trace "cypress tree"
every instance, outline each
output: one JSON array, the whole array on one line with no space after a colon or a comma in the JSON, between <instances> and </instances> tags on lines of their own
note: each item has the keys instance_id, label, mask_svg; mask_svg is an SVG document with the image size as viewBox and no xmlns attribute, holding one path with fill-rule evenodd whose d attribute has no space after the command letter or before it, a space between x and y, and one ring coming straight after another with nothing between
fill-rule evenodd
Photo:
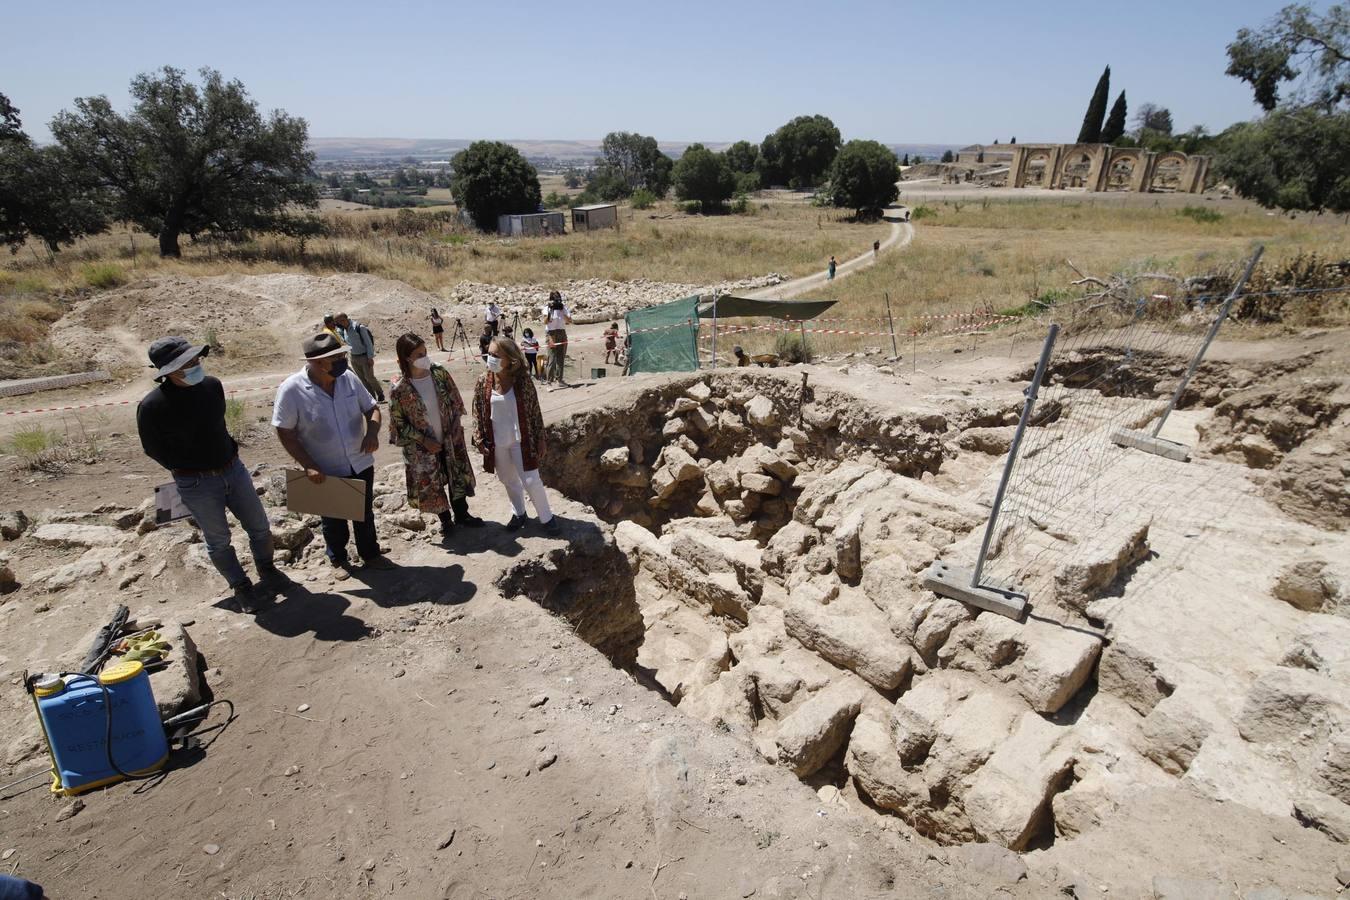
<instances>
[{"instance_id":1,"label":"cypress tree","mask_svg":"<svg viewBox=\"0 0 1350 900\"><path fill-rule=\"evenodd\" d=\"M1076 143L1097 143L1101 141L1102 128L1107 110L1107 99L1109 92L1110 70L1109 64L1100 77L1086 113Z\"/></svg>"},{"instance_id":2,"label":"cypress tree","mask_svg":"<svg viewBox=\"0 0 1350 900\"><path fill-rule=\"evenodd\" d=\"M1123 89L1111 109L1110 113L1102 130L1100 137L1101 142L1110 144L1121 137L1124 133L1126 125L1127 109L1126 95Z\"/></svg>"}]
</instances>

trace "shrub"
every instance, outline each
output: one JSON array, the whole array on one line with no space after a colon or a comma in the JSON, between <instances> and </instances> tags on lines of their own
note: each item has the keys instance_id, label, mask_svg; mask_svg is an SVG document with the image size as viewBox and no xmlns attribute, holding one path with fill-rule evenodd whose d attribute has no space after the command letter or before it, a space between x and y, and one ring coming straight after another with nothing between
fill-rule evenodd
<instances>
[{"instance_id":1,"label":"shrub","mask_svg":"<svg viewBox=\"0 0 1350 900\"><path fill-rule=\"evenodd\" d=\"M102 455L102 447L80 427L81 434L77 437L68 432L62 433L36 424L18 429L11 438L9 444L11 451L21 458L23 466L29 470L53 473L63 473L72 464L78 462L91 462Z\"/></svg>"},{"instance_id":2,"label":"shrub","mask_svg":"<svg viewBox=\"0 0 1350 900\"><path fill-rule=\"evenodd\" d=\"M1178 211L1178 215L1184 217L1189 218L1198 223L1205 224L1216 223L1223 220L1223 214L1216 210L1205 207L1191 206L1187 206Z\"/></svg>"},{"instance_id":3,"label":"shrub","mask_svg":"<svg viewBox=\"0 0 1350 900\"><path fill-rule=\"evenodd\" d=\"M564 251L560 248L555 246L547 247L541 249L539 255L541 260L548 262L562 261L565 257Z\"/></svg>"},{"instance_id":4,"label":"shrub","mask_svg":"<svg viewBox=\"0 0 1350 900\"><path fill-rule=\"evenodd\" d=\"M696 200L692 200L677 203L677 207L683 212L689 214L697 214L702 212L702 203Z\"/></svg>"},{"instance_id":5,"label":"shrub","mask_svg":"<svg viewBox=\"0 0 1350 900\"><path fill-rule=\"evenodd\" d=\"M234 398L227 398L225 409L225 424L230 435L240 444L245 444L246 426L245 417L247 406L247 401Z\"/></svg>"},{"instance_id":6,"label":"shrub","mask_svg":"<svg viewBox=\"0 0 1350 900\"><path fill-rule=\"evenodd\" d=\"M120 266L110 263L87 264L82 271L83 280L91 287L97 289L107 289L119 286L126 282L126 274Z\"/></svg>"},{"instance_id":7,"label":"shrub","mask_svg":"<svg viewBox=\"0 0 1350 900\"><path fill-rule=\"evenodd\" d=\"M936 209L924 205L920 205L911 211L911 220L916 221L926 218L937 216L938 212Z\"/></svg>"},{"instance_id":8,"label":"shrub","mask_svg":"<svg viewBox=\"0 0 1350 900\"><path fill-rule=\"evenodd\" d=\"M775 351L779 358L791 363L809 363L813 355L813 350L808 339L799 334L782 333L777 336L775 344Z\"/></svg>"},{"instance_id":9,"label":"shrub","mask_svg":"<svg viewBox=\"0 0 1350 900\"><path fill-rule=\"evenodd\" d=\"M572 201L572 197L567 194L560 194L553 190L543 198L543 205L547 208L552 209L569 207Z\"/></svg>"},{"instance_id":10,"label":"shrub","mask_svg":"<svg viewBox=\"0 0 1350 900\"><path fill-rule=\"evenodd\" d=\"M630 198L630 204L633 209L643 210L651 208L657 201L656 195L652 192L644 188L640 188L633 193Z\"/></svg>"},{"instance_id":11,"label":"shrub","mask_svg":"<svg viewBox=\"0 0 1350 900\"><path fill-rule=\"evenodd\" d=\"M754 214L750 207L748 195L741 193L735 196L731 204L730 209L733 214Z\"/></svg>"}]
</instances>

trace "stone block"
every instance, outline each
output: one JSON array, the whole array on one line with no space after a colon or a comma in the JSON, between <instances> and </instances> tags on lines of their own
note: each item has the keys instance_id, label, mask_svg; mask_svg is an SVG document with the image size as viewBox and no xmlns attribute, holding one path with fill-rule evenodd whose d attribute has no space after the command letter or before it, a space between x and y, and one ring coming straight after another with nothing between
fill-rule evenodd
<instances>
[{"instance_id":1,"label":"stone block","mask_svg":"<svg viewBox=\"0 0 1350 900\"><path fill-rule=\"evenodd\" d=\"M202 703L202 694L199 670L199 652L187 630L181 624L173 623L160 628L160 635L170 644L170 651L166 659L166 666L150 671L150 681L161 719L167 718Z\"/></svg>"},{"instance_id":2,"label":"stone block","mask_svg":"<svg viewBox=\"0 0 1350 900\"><path fill-rule=\"evenodd\" d=\"M1071 561L1056 572L1054 579L1054 593L1056 600L1066 607L1080 612L1119 576L1147 556L1149 550L1147 542L1151 516L1139 509L1123 510L1112 518L1106 527L1089 532L1076 548Z\"/></svg>"},{"instance_id":3,"label":"stone block","mask_svg":"<svg viewBox=\"0 0 1350 900\"><path fill-rule=\"evenodd\" d=\"M1161 670L1160 662L1147 651L1131 642L1118 637L1102 652L1098 670L1098 686L1100 690L1120 698L1145 717L1164 698L1173 692L1175 684L1172 678Z\"/></svg>"},{"instance_id":4,"label":"stone block","mask_svg":"<svg viewBox=\"0 0 1350 900\"><path fill-rule=\"evenodd\" d=\"M1308 744L1342 730L1350 724L1350 687L1314 671L1280 666L1271 669L1259 676L1248 694L1237 720L1238 730L1244 740L1255 743L1286 742Z\"/></svg>"},{"instance_id":5,"label":"stone block","mask_svg":"<svg viewBox=\"0 0 1350 900\"><path fill-rule=\"evenodd\" d=\"M1087 681L1098 658L1102 644L1100 638L1077 629L1041 620L1028 620L1021 637L1023 648L1015 687L1035 711L1048 714L1055 713L1069 701Z\"/></svg>"},{"instance_id":6,"label":"stone block","mask_svg":"<svg viewBox=\"0 0 1350 900\"><path fill-rule=\"evenodd\" d=\"M627 447L617 447L604 451L601 455L599 461L601 471L608 473L621 472L629 463L629 452Z\"/></svg>"},{"instance_id":7,"label":"stone block","mask_svg":"<svg viewBox=\"0 0 1350 900\"><path fill-rule=\"evenodd\" d=\"M913 663L910 648L892 634L885 619L869 602L860 597L841 598L826 608L791 597L784 612L785 625L789 634L803 645L836 665L852 670L869 683L885 691L896 689L911 671Z\"/></svg>"},{"instance_id":8,"label":"stone block","mask_svg":"<svg viewBox=\"0 0 1350 900\"><path fill-rule=\"evenodd\" d=\"M862 715L855 722L849 741L845 765L857 785L876 807L901 814L908 821L912 822L931 805L929 790L921 775L905 768L888 733L887 726L868 715Z\"/></svg>"},{"instance_id":9,"label":"stone block","mask_svg":"<svg viewBox=\"0 0 1350 900\"><path fill-rule=\"evenodd\" d=\"M805 777L817 771L842 747L851 726L861 707L864 694L862 685L841 680L810 697L780 723L774 738L779 763L790 768L798 777Z\"/></svg>"},{"instance_id":10,"label":"stone block","mask_svg":"<svg viewBox=\"0 0 1350 900\"><path fill-rule=\"evenodd\" d=\"M768 475L760 473L746 473L741 475L739 481L743 490L762 495L775 496L781 493L782 485L779 481Z\"/></svg>"},{"instance_id":11,"label":"stone block","mask_svg":"<svg viewBox=\"0 0 1350 900\"><path fill-rule=\"evenodd\" d=\"M1065 731L1029 711L1023 715L1011 737L1001 744L976 775L964 798L965 811L976 831L982 838L1013 850L1022 850L1044 824L1054 795L1065 787L1073 765L1073 756L1058 745Z\"/></svg>"},{"instance_id":12,"label":"stone block","mask_svg":"<svg viewBox=\"0 0 1350 900\"><path fill-rule=\"evenodd\" d=\"M768 427L777 423L777 416L772 400L762 395L756 395L746 405L746 415L751 424L760 427Z\"/></svg>"},{"instance_id":13,"label":"stone block","mask_svg":"<svg viewBox=\"0 0 1350 900\"><path fill-rule=\"evenodd\" d=\"M31 532L30 538L38 543L59 548L86 548L118 546L128 538L118 529L109 526L56 523L47 523L39 526Z\"/></svg>"},{"instance_id":14,"label":"stone block","mask_svg":"<svg viewBox=\"0 0 1350 900\"><path fill-rule=\"evenodd\" d=\"M692 399L697 403L701 404L708 401L712 395L711 387L704 382L697 382L685 389L685 395Z\"/></svg>"}]
</instances>

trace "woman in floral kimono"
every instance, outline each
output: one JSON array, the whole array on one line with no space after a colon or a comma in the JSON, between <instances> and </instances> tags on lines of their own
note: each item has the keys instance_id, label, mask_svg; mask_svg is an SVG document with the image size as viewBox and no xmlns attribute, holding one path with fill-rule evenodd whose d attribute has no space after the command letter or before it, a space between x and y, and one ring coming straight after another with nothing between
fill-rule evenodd
<instances>
[{"instance_id":1,"label":"woman in floral kimono","mask_svg":"<svg viewBox=\"0 0 1350 900\"><path fill-rule=\"evenodd\" d=\"M543 420L533 380L528 371L528 365L519 347L510 338L498 337L490 342L486 359L487 371L478 380L474 389L473 404L475 423L474 445L483 455L483 469L489 473L495 472L505 488L514 514L506 527L508 531L518 530L527 523L525 497L527 492L545 533L552 536L560 534L560 527L553 515L538 469L545 450Z\"/></svg>"},{"instance_id":2,"label":"woman in floral kimono","mask_svg":"<svg viewBox=\"0 0 1350 900\"><path fill-rule=\"evenodd\" d=\"M403 447L409 504L422 512L438 514L444 536L448 538L454 524L478 528L484 522L468 512L467 497L474 495L475 479L468 455L461 420L466 410L459 391L448 370L431 362L423 339L415 333L405 333L396 341L396 353L403 376L390 395L390 442Z\"/></svg>"}]
</instances>

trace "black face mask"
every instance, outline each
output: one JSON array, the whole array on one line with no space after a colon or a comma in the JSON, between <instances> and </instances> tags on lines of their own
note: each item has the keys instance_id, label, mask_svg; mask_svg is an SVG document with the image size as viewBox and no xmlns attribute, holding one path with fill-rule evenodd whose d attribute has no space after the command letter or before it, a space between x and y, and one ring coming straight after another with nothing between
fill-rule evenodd
<instances>
[{"instance_id":1,"label":"black face mask","mask_svg":"<svg viewBox=\"0 0 1350 900\"><path fill-rule=\"evenodd\" d=\"M329 370L330 376L336 379L348 371L349 365L348 359L345 355L335 359L331 364Z\"/></svg>"}]
</instances>

